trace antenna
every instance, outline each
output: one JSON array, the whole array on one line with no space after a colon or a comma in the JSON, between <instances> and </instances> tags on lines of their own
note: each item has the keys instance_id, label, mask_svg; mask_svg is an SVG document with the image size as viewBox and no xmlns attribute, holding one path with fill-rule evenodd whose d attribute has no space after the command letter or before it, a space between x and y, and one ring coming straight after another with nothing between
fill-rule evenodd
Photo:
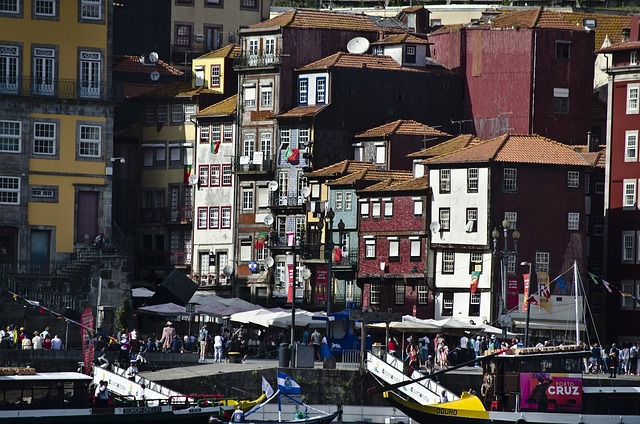
<instances>
[{"instance_id":1,"label":"antenna","mask_svg":"<svg viewBox=\"0 0 640 424\"><path fill-rule=\"evenodd\" d=\"M306 199L310 194L310 188L307 186L306 186L302 188L302 194Z\"/></svg>"},{"instance_id":2,"label":"antenna","mask_svg":"<svg viewBox=\"0 0 640 424\"><path fill-rule=\"evenodd\" d=\"M356 54L362 54L367 52L370 46L370 41L363 37L356 37L352 39L347 43L347 49L349 53Z\"/></svg>"},{"instance_id":3,"label":"antenna","mask_svg":"<svg viewBox=\"0 0 640 424\"><path fill-rule=\"evenodd\" d=\"M274 257L268 256L265 261L267 266L269 268L273 266L275 262L273 258Z\"/></svg>"}]
</instances>

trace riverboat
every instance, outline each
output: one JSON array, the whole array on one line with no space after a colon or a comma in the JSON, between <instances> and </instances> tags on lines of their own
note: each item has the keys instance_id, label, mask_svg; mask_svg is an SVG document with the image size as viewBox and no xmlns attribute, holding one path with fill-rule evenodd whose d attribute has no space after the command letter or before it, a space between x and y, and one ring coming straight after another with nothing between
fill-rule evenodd
<instances>
[{"instance_id":1,"label":"riverboat","mask_svg":"<svg viewBox=\"0 0 640 424\"><path fill-rule=\"evenodd\" d=\"M481 360L483 368L483 380L479 394L463 393L459 399L431 405L424 405L404 399L388 389L382 394L390 403L419 424L547 424L551 423L582 424L640 423L640 387L622 385L622 379L608 379L604 382L593 379L599 382L599 386L586 386L583 377L584 361L592 353L579 346L565 346L554 348L533 348L511 349L503 353L486 355L485 360Z\"/></svg>"}]
</instances>

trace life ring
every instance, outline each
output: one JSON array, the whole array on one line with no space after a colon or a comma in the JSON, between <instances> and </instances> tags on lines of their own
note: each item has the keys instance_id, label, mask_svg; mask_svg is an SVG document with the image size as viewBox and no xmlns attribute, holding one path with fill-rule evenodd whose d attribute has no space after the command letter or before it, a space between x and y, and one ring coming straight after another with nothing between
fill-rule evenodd
<instances>
[{"instance_id":1,"label":"life ring","mask_svg":"<svg viewBox=\"0 0 640 424\"><path fill-rule=\"evenodd\" d=\"M489 374L485 374L482 385L481 384L480 392L483 397L486 398L486 397L493 385L493 376Z\"/></svg>"}]
</instances>

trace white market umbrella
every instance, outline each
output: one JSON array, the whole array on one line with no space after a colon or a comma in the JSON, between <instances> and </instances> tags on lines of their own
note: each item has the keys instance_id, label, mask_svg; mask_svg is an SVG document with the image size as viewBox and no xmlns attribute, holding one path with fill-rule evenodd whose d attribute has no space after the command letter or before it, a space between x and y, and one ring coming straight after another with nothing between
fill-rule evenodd
<instances>
[{"instance_id":1,"label":"white market umbrella","mask_svg":"<svg viewBox=\"0 0 640 424\"><path fill-rule=\"evenodd\" d=\"M184 306L179 305L170 302L170 303L148 306L138 308L139 312L158 315L165 316L179 316L188 315Z\"/></svg>"}]
</instances>

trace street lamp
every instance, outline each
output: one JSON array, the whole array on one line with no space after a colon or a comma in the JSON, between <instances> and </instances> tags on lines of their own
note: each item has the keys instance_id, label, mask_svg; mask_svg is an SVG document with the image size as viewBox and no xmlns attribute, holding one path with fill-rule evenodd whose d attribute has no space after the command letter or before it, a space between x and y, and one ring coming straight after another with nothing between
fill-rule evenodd
<instances>
[{"instance_id":1,"label":"street lamp","mask_svg":"<svg viewBox=\"0 0 640 424\"><path fill-rule=\"evenodd\" d=\"M524 261L519 264L523 266L528 266L529 270L529 281L527 293L527 296L525 300L527 307L526 319L525 324L525 333L524 348L529 347L529 335L530 313L531 306L530 301L532 295L533 287L532 263L530 262Z\"/></svg>"},{"instance_id":2,"label":"street lamp","mask_svg":"<svg viewBox=\"0 0 640 424\"><path fill-rule=\"evenodd\" d=\"M331 207L327 213L327 217L329 220L329 226L328 231L326 237L326 250L328 254L327 291L326 307L327 317L329 317L332 311L332 276L333 254L334 245L333 238L333 222L335 215L335 213ZM326 329L328 330L328 324ZM327 332L327 338L328 336L328 331Z\"/></svg>"},{"instance_id":3,"label":"street lamp","mask_svg":"<svg viewBox=\"0 0 640 424\"><path fill-rule=\"evenodd\" d=\"M507 328L511 326L512 318L508 315L506 306L507 272L507 264L512 256L517 258L518 250L518 243L520 236L520 232L516 229L512 230L513 246L513 250L510 249L508 243L508 235L511 222L505 218L502 223L504 242L502 250L498 250L498 240L500 237L500 231L495 227L491 234L493 239L493 254L500 258L501 278L500 320L500 324L503 330L503 338L506 338L507 332Z\"/></svg>"}]
</instances>

